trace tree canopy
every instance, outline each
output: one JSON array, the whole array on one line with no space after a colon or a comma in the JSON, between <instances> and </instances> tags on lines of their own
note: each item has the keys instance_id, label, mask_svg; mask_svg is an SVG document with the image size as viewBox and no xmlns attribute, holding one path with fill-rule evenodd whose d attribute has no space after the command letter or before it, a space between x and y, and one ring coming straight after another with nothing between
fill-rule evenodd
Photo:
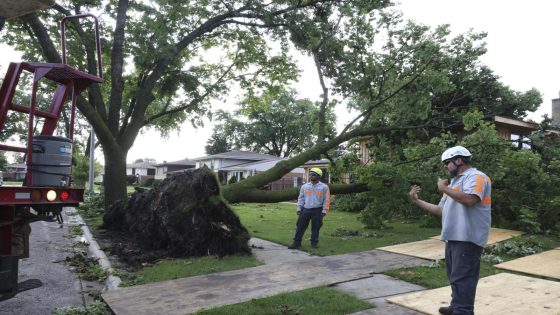
<instances>
[{"instance_id":1,"label":"tree canopy","mask_svg":"<svg viewBox=\"0 0 560 315\"><path fill-rule=\"evenodd\" d=\"M215 126L213 134L205 148L208 154L218 153L233 149L240 149L283 157L289 157L302 152L307 148L312 147L317 140L318 129L319 105L305 99L298 99L296 91L292 89L278 92L267 91L260 95L245 98L239 105L239 109L232 114L223 111L218 114L218 119L221 123ZM331 109L327 115L327 138L331 138L335 132L334 123L336 119Z\"/></svg>"},{"instance_id":2,"label":"tree canopy","mask_svg":"<svg viewBox=\"0 0 560 315\"><path fill-rule=\"evenodd\" d=\"M390 3L386 1L309 0L305 1L282 0L272 2L252 0L238 1L191 1L171 2L160 0L136 2L127 0L111 1L77 1L56 3L51 10L30 14L7 23L8 33L2 40L25 52L24 59L61 62L57 49L59 37L56 27L62 16L92 11L103 13L108 18L103 21L103 42L105 62L106 84L89 88L88 95L78 102L79 111L92 125L103 150L105 161L105 199L107 204L126 197L125 167L127 154L142 128L155 128L164 134L175 129L187 118L196 124L207 113L210 100L225 97L231 87L239 87L251 93L274 86L279 86L297 77L297 69L290 55L291 29L296 29L298 25L327 26L336 23L336 18L366 15ZM93 46L81 24L73 22L68 29L76 30L68 45L72 64L96 74Z\"/></svg>"},{"instance_id":3,"label":"tree canopy","mask_svg":"<svg viewBox=\"0 0 560 315\"><path fill-rule=\"evenodd\" d=\"M104 56L108 57L107 85L91 87L87 96L78 103L80 111L94 127L105 156L105 199L108 204L126 196L125 169L126 155L142 128L155 128L165 134L187 119L196 124L208 113L210 101L225 98L231 88L240 88L247 96L247 105L280 103L281 98L267 101L268 91L278 91L289 82L297 79L297 66L292 55L294 48L313 59L321 86L322 101L318 104L312 138L313 145L297 152L268 171L223 188L223 196L230 201L261 201L270 202L294 199L298 191L264 191L259 189L308 161L329 155L329 151L351 139L371 135L395 157L403 156L406 146L421 143L462 123L463 115L475 107L485 115L501 114L520 118L537 107L541 100L537 91L516 92L503 85L492 71L478 61L485 52L484 33L469 33L452 37L446 24L433 29L410 22L404 22L399 14L384 8L390 5L389 1L343 0L273 1L195 1L171 2L160 0L133 2L118 0L105 3L101 1L78 1L54 7L41 15L31 14L8 26L11 34L5 41L25 51L28 57L43 56L45 61L56 62L60 59L54 47L58 39L54 23L61 15L92 9L103 11L112 18L104 22ZM330 129L333 102L329 97L335 97L357 112L356 118L335 134ZM76 55L75 62L95 72L90 42L85 39L82 27L73 24L78 40L72 42L72 52L84 46L88 54ZM349 185L333 184L330 189L335 194L368 190L368 182L357 182ZM247 115L260 108L249 105ZM266 116L273 106L257 115ZM222 145L230 145L221 137Z\"/></svg>"}]
</instances>

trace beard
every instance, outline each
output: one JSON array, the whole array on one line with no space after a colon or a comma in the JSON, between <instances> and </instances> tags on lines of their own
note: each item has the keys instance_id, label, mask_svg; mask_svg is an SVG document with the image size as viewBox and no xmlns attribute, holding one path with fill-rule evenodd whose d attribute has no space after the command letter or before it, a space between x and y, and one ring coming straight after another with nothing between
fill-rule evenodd
<instances>
[{"instance_id":1,"label":"beard","mask_svg":"<svg viewBox=\"0 0 560 315\"><path fill-rule=\"evenodd\" d=\"M448 169L446 169L446 172L448 176L453 177L457 176L458 170L459 167L455 165L454 164L454 168L450 170Z\"/></svg>"}]
</instances>

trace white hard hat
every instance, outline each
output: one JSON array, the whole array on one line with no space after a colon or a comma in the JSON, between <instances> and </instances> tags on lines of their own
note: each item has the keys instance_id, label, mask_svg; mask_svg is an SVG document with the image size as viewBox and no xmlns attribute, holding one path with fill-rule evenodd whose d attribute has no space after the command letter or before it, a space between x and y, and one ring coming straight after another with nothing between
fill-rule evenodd
<instances>
[{"instance_id":1,"label":"white hard hat","mask_svg":"<svg viewBox=\"0 0 560 315\"><path fill-rule=\"evenodd\" d=\"M458 156L469 157L471 156L471 154L465 147L461 146L455 146L444 151L441 157L441 161L444 161Z\"/></svg>"}]
</instances>

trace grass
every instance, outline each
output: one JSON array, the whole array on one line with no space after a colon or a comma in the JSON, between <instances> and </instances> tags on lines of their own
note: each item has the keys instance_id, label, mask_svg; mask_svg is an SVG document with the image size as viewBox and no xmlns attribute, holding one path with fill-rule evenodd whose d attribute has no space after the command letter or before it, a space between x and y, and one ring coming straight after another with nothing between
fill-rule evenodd
<instances>
[{"instance_id":1,"label":"grass","mask_svg":"<svg viewBox=\"0 0 560 315\"><path fill-rule=\"evenodd\" d=\"M107 315L112 314L108 307L104 302L100 301L95 301L91 303L86 307L66 307L55 309L54 315Z\"/></svg>"},{"instance_id":2,"label":"grass","mask_svg":"<svg viewBox=\"0 0 560 315\"><path fill-rule=\"evenodd\" d=\"M2 185L7 186L22 186L23 181L4 181Z\"/></svg>"},{"instance_id":3,"label":"grass","mask_svg":"<svg viewBox=\"0 0 560 315\"><path fill-rule=\"evenodd\" d=\"M174 279L214 273L258 266L263 264L253 256L232 255L221 258L213 256L200 257L188 259L176 259L162 260L151 266L144 267L136 273L132 280L123 282L122 286L126 286L137 285Z\"/></svg>"},{"instance_id":4,"label":"grass","mask_svg":"<svg viewBox=\"0 0 560 315\"><path fill-rule=\"evenodd\" d=\"M76 225L72 225L68 227L69 232L70 236L76 237L77 236L81 236L83 235L83 231L81 227L82 226Z\"/></svg>"},{"instance_id":5,"label":"grass","mask_svg":"<svg viewBox=\"0 0 560 315\"><path fill-rule=\"evenodd\" d=\"M362 224L358 219L358 213L337 212L331 211L324 219L324 224L320 231L319 241L319 249L311 249L308 239L312 228L307 229L303 239L302 250L321 256L333 255L370 250L383 246L422 240L440 233L440 228L420 228L418 223L407 223L396 221L387 223L388 229L380 230L364 229ZM295 231L296 213L296 204L282 203L275 204L236 204L232 206L234 210L239 216L243 225L247 228L252 236L264 239L288 246L292 242Z\"/></svg>"},{"instance_id":6,"label":"grass","mask_svg":"<svg viewBox=\"0 0 560 315\"><path fill-rule=\"evenodd\" d=\"M445 268L445 264L442 260L437 262L433 262L430 266L422 266L407 268L396 269L387 271L383 274L428 288L437 288L450 285L449 284ZM493 264L486 262L481 262L480 277L485 277L500 273L503 271L493 267Z\"/></svg>"},{"instance_id":7,"label":"grass","mask_svg":"<svg viewBox=\"0 0 560 315\"><path fill-rule=\"evenodd\" d=\"M194 314L201 315L234 315L257 314L262 315L283 314L328 315L347 314L374 307L370 304L345 293L340 292L334 289L325 287L318 287L310 289L289 293L281 294L262 299L252 300L247 302L200 311Z\"/></svg>"},{"instance_id":8,"label":"grass","mask_svg":"<svg viewBox=\"0 0 560 315\"><path fill-rule=\"evenodd\" d=\"M89 257L86 254L78 252L71 257L68 257L63 261L67 264L74 267L74 272L76 272L80 278L84 279L88 281L96 281L103 282L109 275L108 271L101 266L95 258Z\"/></svg>"}]
</instances>

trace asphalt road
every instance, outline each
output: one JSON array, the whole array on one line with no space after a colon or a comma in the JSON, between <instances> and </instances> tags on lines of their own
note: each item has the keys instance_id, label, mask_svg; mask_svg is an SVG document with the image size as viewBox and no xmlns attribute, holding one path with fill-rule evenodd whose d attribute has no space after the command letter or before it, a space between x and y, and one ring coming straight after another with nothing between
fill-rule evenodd
<instances>
[{"instance_id":1,"label":"asphalt road","mask_svg":"<svg viewBox=\"0 0 560 315\"><path fill-rule=\"evenodd\" d=\"M19 283L29 279L38 279L43 283L42 287L37 288L22 292L8 300L0 301L0 315L34 315L53 314L56 309L68 306L83 307L86 299L81 292L88 289L72 271L71 267L60 262L73 254L68 251L73 241L68 232L68 219L63 225L47 222L35 222L31 224L32 230L30 238L30 257L19 261Z\"/></svg>"}]
</instances>

